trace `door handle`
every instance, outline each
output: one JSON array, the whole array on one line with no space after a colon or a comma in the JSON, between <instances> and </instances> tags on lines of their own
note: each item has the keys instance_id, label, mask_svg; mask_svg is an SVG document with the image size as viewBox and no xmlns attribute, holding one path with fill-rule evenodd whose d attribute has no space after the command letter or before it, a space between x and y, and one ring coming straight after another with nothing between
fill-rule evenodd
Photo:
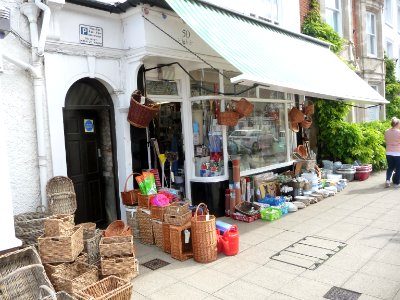
<instances>
[{"instance_id":1,"label":"door handle","mask_svg":"<svg viewBox=\"0 0 400 300\"><path fill-rule=\"evenodd\" d=\"M98 158L101 158L102 157L101 150L99 147L97 150L98 154Z\"/></svg>"}]
</instances>

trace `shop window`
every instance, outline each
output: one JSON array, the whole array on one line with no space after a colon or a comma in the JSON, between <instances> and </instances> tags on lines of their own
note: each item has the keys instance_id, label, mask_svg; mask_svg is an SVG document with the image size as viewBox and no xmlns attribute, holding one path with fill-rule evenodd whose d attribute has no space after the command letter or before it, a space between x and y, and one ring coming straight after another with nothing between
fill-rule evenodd
<instances>
[{"instance_id":1,"label":"shop window","mask_svg":"<svg viewBox=\"0 0 400 300\"><path fill-rule=\"evenodd\" d=\"M342 27L341 20L342 16L341 15L341 11L340 0L326 0L325 3L325 12L326 22L337 32L341 35L342 33Z\"/></svg>"},{"instance_id":2,"label":"shop window","mask_svg":"<svg viewBox=\"0 0 400 300\"><path fill-rule=\"evenodd\" d=\"M235 84L231 83L230 79L237 76L241 74L242 73L231 71L225 71L223 72L224 78L223 76L224 88L224 93L226 94L239 96L251 98L255 98L256 96L256 88L254 87L249 89L249 86L239 85L241 84Z\"/></svg>"},{"instance_id":3,"label":"shop window","mask_svg":"<svg viewBox=\"0 0 400 300\"><path fill-rule=\"evenodd\" d=\"M147 95L162 95L177 96L179 95L177 82L173 81L168 81L150 80L146 80L146 91Z\"/></svg>"},{"instance_id":4,"label":"shop window","mask_svg":"<svg viewBox=\"0 0 400 300\"><path fill-rule=\"evenodd\" d=\"M376 15L372 13L368 12L367 13L367 26L366 30L367 44L367 54L371 56L376 56L377 54L377 46L376 25Z\"/></svg>"},{"instance_id":5,"label":"shop window","mask_svg":"<svg viewBox=\"0 0 400 300\"><path fill-rule=\"evenodd\" d=\"M215 177L224 175L223 137L223 130L221 125L218 125L217 119L217 115L220 108L220 100L205 100L201 101L192 101L192 123L195 164L195 176L200 177Z\"/></svg>"},{"instance_id":6,"label":"shop window","mask_svg":"<svg viewBox=\"0 0 400 300\"><path fill-rule=\"evenodd\" d=\"M228 127L227 131L228 151L228 155L240 155L241 159L241 171L256 169L287 161L287 151L285 127L284 104L277 103L253 102L254 106L254 111L250 116L241 118L235 127ZM228 100L227 105L233 105Z\"/></svg>"},{"instance_id":7,"label":"shop window","mask_svg":"<svg viewBox=\"0 0 400 300\"><path fill-rule=\"evenodd\" d=\"M392 4L392 0L385 0L384 5L384 11L385 23L390 26L392 26L393 22Z\"/></svg>"},{"instance_id":8,"label":"shop window","mask_svg":"<svg viewBox=\"0 0 400 300\"><path fill-rule=\"evenodd\" d=\"M191 71L189 73L191 77L190 83L191 87L191 97L199 96L216 95L219 91L219 71L214 69L208 68L203 69Z\"/></svg>"}]
</instances>

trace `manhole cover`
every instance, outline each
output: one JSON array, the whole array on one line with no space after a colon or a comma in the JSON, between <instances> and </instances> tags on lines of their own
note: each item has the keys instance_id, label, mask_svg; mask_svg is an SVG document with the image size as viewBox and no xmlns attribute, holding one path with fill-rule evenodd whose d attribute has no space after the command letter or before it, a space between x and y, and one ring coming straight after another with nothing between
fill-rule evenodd
<instances>
[{"instance_id":1,"label":"manhole cover","mask_svg":"<svg viewBox=\"0 0 400 300\"><path fill-rule=\"evenodd\" d=\"M337 287L332 287L324 296L324 298L334 300L357 300L361 295L361 293Z\"/></svg>"},{"instance_id":2,"label":"manhole cover","mask_svg":"<svg viewBox=\"0 0 400 300\"><path fill-rule=\"evenodd\" d=\"M311 270L314 270L335 254L344 248L348 244L342 242L321 237L313 236L308 236L291 245L280 251L272 256L271 255L271 259L300 267Z\"/></svg>"},{"instance_id":3,"label":"manhole cover","mask_svg":"<svg viewBox=\"0 0 400 300\"><path fill-rule=\"evenodd\" d=\"M156 270L170 264L169 262L164 261L160 259L154 259L142 264L144 266L152 270Z\"/></svg>"}]
</instances>

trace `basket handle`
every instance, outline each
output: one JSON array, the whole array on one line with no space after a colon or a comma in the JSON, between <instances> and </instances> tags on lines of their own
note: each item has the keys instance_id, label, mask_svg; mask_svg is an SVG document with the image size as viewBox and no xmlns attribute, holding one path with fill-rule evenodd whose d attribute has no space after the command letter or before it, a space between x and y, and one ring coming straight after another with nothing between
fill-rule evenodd
<instances>
[{"instance_id":1,"label":"basket handle","mask_svg":"<svg viewBox=\"0 0 400 300\"><path fill-rule=\"evenodd\" d=\"M198 204L197 208L196 206L195 215L194 217L197 221L197 216L198 210L200 206L204 206L205 208L206 209L202 211L202 214L203 216L205 211L208 215L208 209L206 204L205 203L201 203L199 204Z\"/></svg>"},{"instance_id":2,"label":"basket handle","mask_svg":"<svg viewBox=\"0 0 400 300\"><path fill-rule=\"evenodd\" d=\"M127 184L130 178L131 177L136 174L137 175L141 175L140 173L136 173L134 172L132 173L127 177L124 188L124 192L127 192ZM135 185L135 182L134 184L135 180L133 180L133 189Z\"/></svg>"},{"instance_id":3,"label":"basket handle","mask_svg":"<svg viewBox=\"0 0 400 300\"><path fill-rule=\"evenodd\" d=\"M57 297L55 292L47 286L46 285L42 285L39 287L40 289L39 299L43 299L42 290L46 291L49 294L53 300L57 300Z\"/></svg>"}]
</instances>

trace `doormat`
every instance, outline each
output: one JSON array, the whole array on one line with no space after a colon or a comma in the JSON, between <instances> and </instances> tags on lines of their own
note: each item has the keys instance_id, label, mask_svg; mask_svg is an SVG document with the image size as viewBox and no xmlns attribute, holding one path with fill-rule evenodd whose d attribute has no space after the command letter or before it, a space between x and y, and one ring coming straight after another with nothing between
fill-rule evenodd
<instances>
[{"instance_id":1,"label":"doormat","mask_svg":"<svg viewBox=\"0 0 400 300\"><path fill-rule=\"evenodd\" d=\"M165 266L169 265L170 263L157 258L149 261L145 263L142 263L142 265L154 271Z\"/></svg>"},{"instance_id":2,"label":"doormat","mask_svg":"<svg viewBox=\"0 0 400 300\"><path fill-rule=\"evenodd\" d=\"M333 286L323 297L331 300L357 300L361 295L361 293Z\"/></svg>"},{"instance_id":3,"label":"doormat","mask_svg":"<svg viewBox=\"0 0 400 300\"><path fill-rule=\"evenodd\" d=\"M321 265L335 254L342 250L347 244L343 242L316 236L307 236L302 239L271 256L271 259L303 268L311 270L315 270Z\"/></svg>"}]
</instances>

